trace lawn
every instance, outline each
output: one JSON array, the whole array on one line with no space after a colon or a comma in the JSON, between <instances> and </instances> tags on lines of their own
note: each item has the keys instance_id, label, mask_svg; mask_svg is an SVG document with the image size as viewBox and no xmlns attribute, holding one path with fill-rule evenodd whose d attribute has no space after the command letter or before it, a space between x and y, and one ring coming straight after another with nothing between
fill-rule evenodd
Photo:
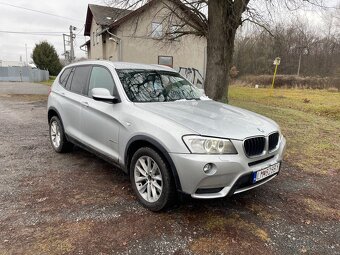
<instances>
[{"instance_id":1,"label":"lawn","mask_svg":"<svg viewBox=\"0 0 340 255\"><path fill-rule=\"evenodd\" d=\"M244 108L262 114L275 120L281 127L283 133L286 137L288 142L287 146L286 159L290 164L298 167L305 171L322 174L328 174L332 175L340 173L340 93L323 90L291 89L276 89L271 96L271 89L261 88L256 89L248 87L231 86L229 92L230 104Z\"/></svg>"},{"instance_id":2,"label":"lawn","mask_svg":"<svg viewBox=\"0 0 340 255\"><path fill-rule=\"evenodd\" d=\"M50 75L49 80L40 82L39 83L44 85L51 86L53 83L56 77L55 76L51 76Z\"/></svg>"}]
</instances>

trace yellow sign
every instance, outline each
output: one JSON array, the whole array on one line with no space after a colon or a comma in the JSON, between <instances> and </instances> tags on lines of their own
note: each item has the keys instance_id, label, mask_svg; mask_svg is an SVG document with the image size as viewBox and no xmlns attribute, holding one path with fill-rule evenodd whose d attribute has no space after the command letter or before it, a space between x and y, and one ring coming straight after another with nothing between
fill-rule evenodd
<instances>
[{"instance_id":1,"label":"yellow sign","mask_svg":"<svg viewBox=\"0 0 340 255\"><path fill-rule=\"evenodd\" d=\"M280 65L281 58L280 57L276 57L273 64L275 65L275 67L272 83L272 87L271 94L272 96L273 92L275 80L276 75L277 71L278 65Z\"/></svg>"},{"instance_id":2,"label":"yellow sign","mask_svg":"<svg viewBox=\"0 0 340 255\"><path fill-rule=\"evenodd\" d=\"M275 65L280 65L281 58L280 57L276 57L273 63Z\"/></svg>"}]
</instances>

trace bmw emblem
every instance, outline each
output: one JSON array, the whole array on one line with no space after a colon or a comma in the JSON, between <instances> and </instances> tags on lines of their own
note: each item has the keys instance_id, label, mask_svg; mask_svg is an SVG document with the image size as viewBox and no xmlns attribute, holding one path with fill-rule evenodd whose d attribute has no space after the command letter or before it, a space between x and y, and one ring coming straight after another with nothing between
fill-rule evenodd
<instances>
[{"instance_id":1,"label":"bmw emblem","mask_svg":"<svg viewBox=\"0 0 340 255\"><path fill-rule=\"evenodd\" d=\"M262 133L264 133L264 130L260 128L256 128Z\"/></svg>"}]
</instances>

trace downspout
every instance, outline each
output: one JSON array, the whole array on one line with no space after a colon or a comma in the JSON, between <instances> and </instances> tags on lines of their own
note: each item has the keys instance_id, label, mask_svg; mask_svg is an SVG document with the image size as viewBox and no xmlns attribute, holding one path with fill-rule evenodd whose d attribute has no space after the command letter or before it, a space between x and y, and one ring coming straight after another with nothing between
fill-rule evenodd
<instances>
[{"instance_id":1,"label":"downspout","mask_svg":"<svg viewBox=\"0 0 340 255\"><path fill-rule=\"evenodd\" d=\"M98 33L97 32L97 36L98 36L106 32L112 37L108 39L111 40L109 39L113 38L111 39L119 45L118 52L118 61L122 61L122 42L121 38L114 34L109 31L109 28L105 28L105 29Z\"/></svg>"}]
</instances>

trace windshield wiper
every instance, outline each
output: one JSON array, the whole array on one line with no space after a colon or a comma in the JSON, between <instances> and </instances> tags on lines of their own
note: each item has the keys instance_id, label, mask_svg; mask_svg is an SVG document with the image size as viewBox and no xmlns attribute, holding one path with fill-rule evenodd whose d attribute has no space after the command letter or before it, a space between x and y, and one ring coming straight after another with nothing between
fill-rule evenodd
<instances>
[{"instance_id":1,"label":"windshield wiper","mask_svg":"<svg viewBox=\"0 0 340 255\"><path fill-rule=\"evenodd\" d=\"M199 98L183 98L181 99L173 100L171 100L176 102L177 101L191 101L196 100L194 101L202 100Z\"/></svg>"}]
</instances>

